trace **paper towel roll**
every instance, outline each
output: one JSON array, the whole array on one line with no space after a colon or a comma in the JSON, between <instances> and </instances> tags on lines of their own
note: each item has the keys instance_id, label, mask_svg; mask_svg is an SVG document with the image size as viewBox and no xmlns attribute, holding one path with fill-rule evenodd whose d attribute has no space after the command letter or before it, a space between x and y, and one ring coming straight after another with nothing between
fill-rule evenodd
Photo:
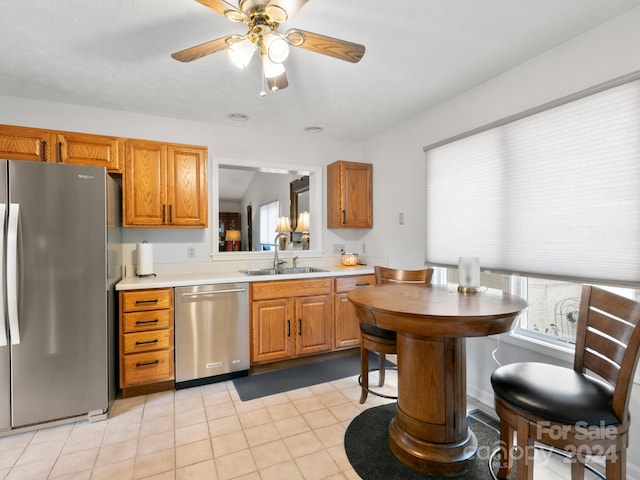
<instances>
[{"instance_id":1,"label":"paper towel roll","mask_svg":"<svg viewBox=\"0 0 640 480\"><path fill-rule=\"evenodd\" d=\"M153 260L153 245L146 242L138 243L136 247L137 256L137 260L136 275L141 276L150 275L154 275Z\"/></svg>"}]
</instances>

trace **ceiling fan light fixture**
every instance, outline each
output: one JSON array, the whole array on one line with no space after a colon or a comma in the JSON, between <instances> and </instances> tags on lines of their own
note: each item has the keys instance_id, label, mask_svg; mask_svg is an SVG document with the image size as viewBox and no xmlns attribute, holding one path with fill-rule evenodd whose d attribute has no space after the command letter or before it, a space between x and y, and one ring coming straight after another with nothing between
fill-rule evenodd
<instances>
[{"instance_id":1,"label":"ceiling fan light fixture","mask_svg":"<svg viewBox=\"0 0 640 480\"><path fill-rule=\"evenodd\" d=\"M284 73L285 73L285 66L281 63L275 63L270 60L267 55L263 55L262 57L263 69L265 78L274 78Z\"/></svg>"},{"instance_id":2,"label":"ceiling fan light fixture","mask_svg":"<svg viewBox=\"0 0 640 480\"><path fill-rule=\"evenodd\" d=\"M245 69L248 65L256 49L255 45L248 39L246 39L235 43L228 48L227 51L230 59L237 67L241 69Z\"/></svg>"},{"instance_id":3,"label":"ceiling fan light fixture","mask_svg":"<svg viewBox=\"0 0 640 480\"><path fill-rule=\"evenodd\" d=\"M285 22L288 18L288 14L281 6L273 4L269 4L265 7L265 11L274 22L280 23Z\"/></svg>"},{"instance_id":4,"label":"ceiling fan light fixture","mask_svg":"<svg viewBox=\"0 0 640 480\"><path fill-rule=\"evenodd\" d=\"M246 21L247 17L243 12L234 9L224 10L224 16L228 19L235 22L241 22Z\"/></svg>"},{"instance_id":5,"label":"ceiling fan light fixture","mask_svg":"<svg viewBox=\"0 0 640 480\"><path fill-rule=\"evenodd\" d=\"M279 35L271 33L266 36L265 41L265 45L266 51L270 61L274 63L282 63L288 58L289 52L289 44L284 38Z\"/></svg>"}]
</instances>

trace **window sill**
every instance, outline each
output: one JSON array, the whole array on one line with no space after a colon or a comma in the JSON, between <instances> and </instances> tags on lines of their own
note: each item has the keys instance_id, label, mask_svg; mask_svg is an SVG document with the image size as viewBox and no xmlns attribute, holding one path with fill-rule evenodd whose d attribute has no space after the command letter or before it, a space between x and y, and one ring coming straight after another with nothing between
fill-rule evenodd
<instances>
[{"instance_id":1,"label":"window sill","mask_svg":"<svg viewBox=\"0 0 640 480\"><path fill-rule=\"evenodd\" d=\"M574 353L573 348L569 348L517 333L517 331L512 331L507 333L500 335L500 341L509 344L535 352L545 356L554 358L566 362L568 366L573 367ZM633 383L640 386L640 370L637 370L634 377Z\"/></svg>"},{"instance_id":2,"label":"window sill","mask_svg":"<svg viewBox=\"0 0 640 480\"><path fill-rule=\"evenodd\" d=\"M574 349L550 342L517 333L517 331L511 331L500 336L500 341L508 344L527 349L534 352L563 361L570 365L573 365L574 353Z\"/></svg>"}]
</instances>

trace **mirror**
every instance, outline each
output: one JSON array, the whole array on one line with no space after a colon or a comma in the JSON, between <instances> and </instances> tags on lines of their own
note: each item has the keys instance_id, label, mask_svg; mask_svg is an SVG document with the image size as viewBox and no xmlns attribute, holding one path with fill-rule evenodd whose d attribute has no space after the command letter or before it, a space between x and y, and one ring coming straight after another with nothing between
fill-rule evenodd
<instances>
[{"instance_id":1,"label":"mirror","mask_svg":"<svg viewBox=\"0 0 640 480\"><path fill-rule=\"evenodd\" d=\"M309 176L303 176L290 182L290 220L293 232L292 233L292 241L295 243L302 243L302 233L296 231L298 221L300 213L307 212L309 211Z\"/></svg>"},{"instance_id":2,"label":"mirror","mask_svg":"<svg viewBox=\"0 0 640 480\"><path fill-rule=\"evenodd\" d=\"M299 213L306 211L310 213L309 245L309 251L317 253L321 251L322 190L321 167L282 165L268 165L255 162L232 160L220 160L213 165L213 177L218 182L212 182L212 214L218 223L218 235L213 234L213 247L214 255L236 255L240 253L255 255L273 255L272 246L263 242L273 243L276 232L263 233L261 243L260 220L260 207L278 201L278 215L288 215L294 231ZM301 233L292 232L290 236L291 242L287 248L302 252ZM239 230L241 239L236 252L227 240L229 230Z\"/></svg>"}]
</instances>

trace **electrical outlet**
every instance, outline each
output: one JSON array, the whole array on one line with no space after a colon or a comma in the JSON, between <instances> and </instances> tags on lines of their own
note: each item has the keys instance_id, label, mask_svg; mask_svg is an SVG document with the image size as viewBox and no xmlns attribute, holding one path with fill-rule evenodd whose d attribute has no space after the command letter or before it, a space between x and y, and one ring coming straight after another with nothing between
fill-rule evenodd
<instances>
[{"instance_id":1,"label":"electrical outlet","mask_svg":"<svg viewBox=\"0 0 640 480\"><path fill-rule=\"evenodd\" d=\"M405 219L404 212L400 212L399 215L399 225L404 225L405 223Z\"/></svg>"},{"instance_id":2,"label":"electrical outlet","mask_svg":"<svg viewBox=\"0 0 640 480\"><path fill-rule=\"evenodd\" d=\"M188 249L188 258L195 258L195 248L193 246L189 246Z\"/></svg>"},{"instance_id":3,"label":"electrical outlet","mask_svg":"<svg viewBox=\"0 0 640 480\"><path fill-rule=\"evenodd\" d=\"M344 244L333 244L333 253L336 254L340 254L344 252Z\"/></svg>"},{"instance_id":4,"label":"electrical outlet","mask_svg":"<svg viewBox=\"0 0 640 480\"><path fill-rule=\"evenodd\" d=\"M366 253L366 243L363 242L362 244L362 248L361 253L364 253L362 254Z\"/></svg>"}]
</instances>

